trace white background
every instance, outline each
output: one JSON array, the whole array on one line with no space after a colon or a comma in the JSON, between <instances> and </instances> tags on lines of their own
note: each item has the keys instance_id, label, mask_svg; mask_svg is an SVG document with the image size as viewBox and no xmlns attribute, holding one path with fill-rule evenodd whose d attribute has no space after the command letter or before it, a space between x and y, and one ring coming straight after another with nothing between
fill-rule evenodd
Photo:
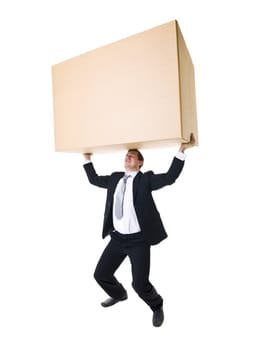
<instances>
[{"instance_id":1,"label":"white background","mask_svg":"<svg viewBox=\"0 0 263 350\"><path fill-rule=\"evenodd\" d=\"M262 224L262 101L263 61L262 38L263 27L260 1L186 1L142 1L79 1L14 1L1 1L0 10L0 119L0 203L1 207L0 228L0 350L17 349L129 349L245 349L262 350L263 343ZM106 296L93 279L95 265L107 241L101 239L105 192L89 185L82 168L83 156L78 154L54 153L51 66L92 49L167 22L174 19L178 20L195 65L200 146L188 151L185 169L176 184L155 194L156 201L169 235L168 239L152 250L152 267L151 280L165 300L165 324L158 330L151 325L151 311L137 296L132 288L129 262L125 261L116 275L128 289L129 300L105 311L99 304ZM166 171L177 149L144 151L146 160L144 170ZM122 168L124 153L93 156L99 174L104 174Z\"/></svg>"}]
</instances>

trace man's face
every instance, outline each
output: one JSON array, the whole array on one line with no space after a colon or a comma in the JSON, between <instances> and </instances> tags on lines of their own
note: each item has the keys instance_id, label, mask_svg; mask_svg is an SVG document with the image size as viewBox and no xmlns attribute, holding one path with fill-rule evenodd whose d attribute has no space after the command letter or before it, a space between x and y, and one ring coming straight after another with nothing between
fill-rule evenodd
<instances>
[{"instance_id":1,"label":"man's face","mask_svg":"<svg viewBox=\"0 0 263 350\"><path fill-rule=\"evenodd\" d=\"M125 159L125 169L129 171L138 171L143 163L143 161L138 160L138 156L137 152L131 151L130 151L126 154Z\"/></svg>"}]
</instances>

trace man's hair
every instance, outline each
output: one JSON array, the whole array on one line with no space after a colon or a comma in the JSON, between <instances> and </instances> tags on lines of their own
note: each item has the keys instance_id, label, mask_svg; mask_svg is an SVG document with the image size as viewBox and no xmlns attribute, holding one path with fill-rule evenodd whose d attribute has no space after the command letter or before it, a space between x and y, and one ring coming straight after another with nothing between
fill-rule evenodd
<instances>
[{"instance_id":1,"label":"man's hair","mask_svg":"<svg viewBox=\"0 0 263 350\"><path fill-rule=\"evenodd\" d=\"M135 148L136 149L129 149L128 152L136 152L137 154L138 160L140 161L144 161L144 158L142 154L139 150Z\"/></svg>"}]
</instances>

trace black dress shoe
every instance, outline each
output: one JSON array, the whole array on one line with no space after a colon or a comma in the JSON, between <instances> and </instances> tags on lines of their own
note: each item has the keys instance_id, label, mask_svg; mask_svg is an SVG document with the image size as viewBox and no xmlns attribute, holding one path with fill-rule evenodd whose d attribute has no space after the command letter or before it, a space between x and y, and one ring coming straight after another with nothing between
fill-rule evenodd
<instances>
[{"instance_id":1,"label":"black dress shoe","mask_svg":"<svg viewBox=\"0 0 263 350\"><path fill-rule=\"evenodd\" d=\"M160 327L162 324L164 320L164 316L163 307L162 307L158 308L158 309L154 311L152 320L153 326L158 327Z\"/></svg>"},{"instance_id":2,"label":"black dress shoe","mask_svg":"<svg viewBox=\"0 0 263 350\"><path fill-rule=\"evenodd\" d=\"M103 302L100 304L104 307L108 307L113 305L121 301L123 301L127 299L128 297L126 293L122 298L114 299L116 298L111 298L111 297L107 299Z\"/></svg>"}]
</instances>

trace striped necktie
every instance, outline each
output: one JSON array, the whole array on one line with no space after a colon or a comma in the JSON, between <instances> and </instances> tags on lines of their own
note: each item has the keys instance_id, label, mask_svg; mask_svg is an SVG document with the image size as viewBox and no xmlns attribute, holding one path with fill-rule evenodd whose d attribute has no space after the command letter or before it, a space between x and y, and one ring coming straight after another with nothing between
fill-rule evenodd
<instances>
[{"instance_id":1,"label":"striped necktie","mask_svg":"<svg viewBox=\"0 0 263 350\"><path fill-rule=\"evenodd\" d=\"M125 194L127 181L130 176L131 178L131 175L124 175L124 176L121 181L121 184L116 195L115 200L115 214L118 219L121 219L123 216L123 208L124 196Z\"/></svg>"}]
</instances>

